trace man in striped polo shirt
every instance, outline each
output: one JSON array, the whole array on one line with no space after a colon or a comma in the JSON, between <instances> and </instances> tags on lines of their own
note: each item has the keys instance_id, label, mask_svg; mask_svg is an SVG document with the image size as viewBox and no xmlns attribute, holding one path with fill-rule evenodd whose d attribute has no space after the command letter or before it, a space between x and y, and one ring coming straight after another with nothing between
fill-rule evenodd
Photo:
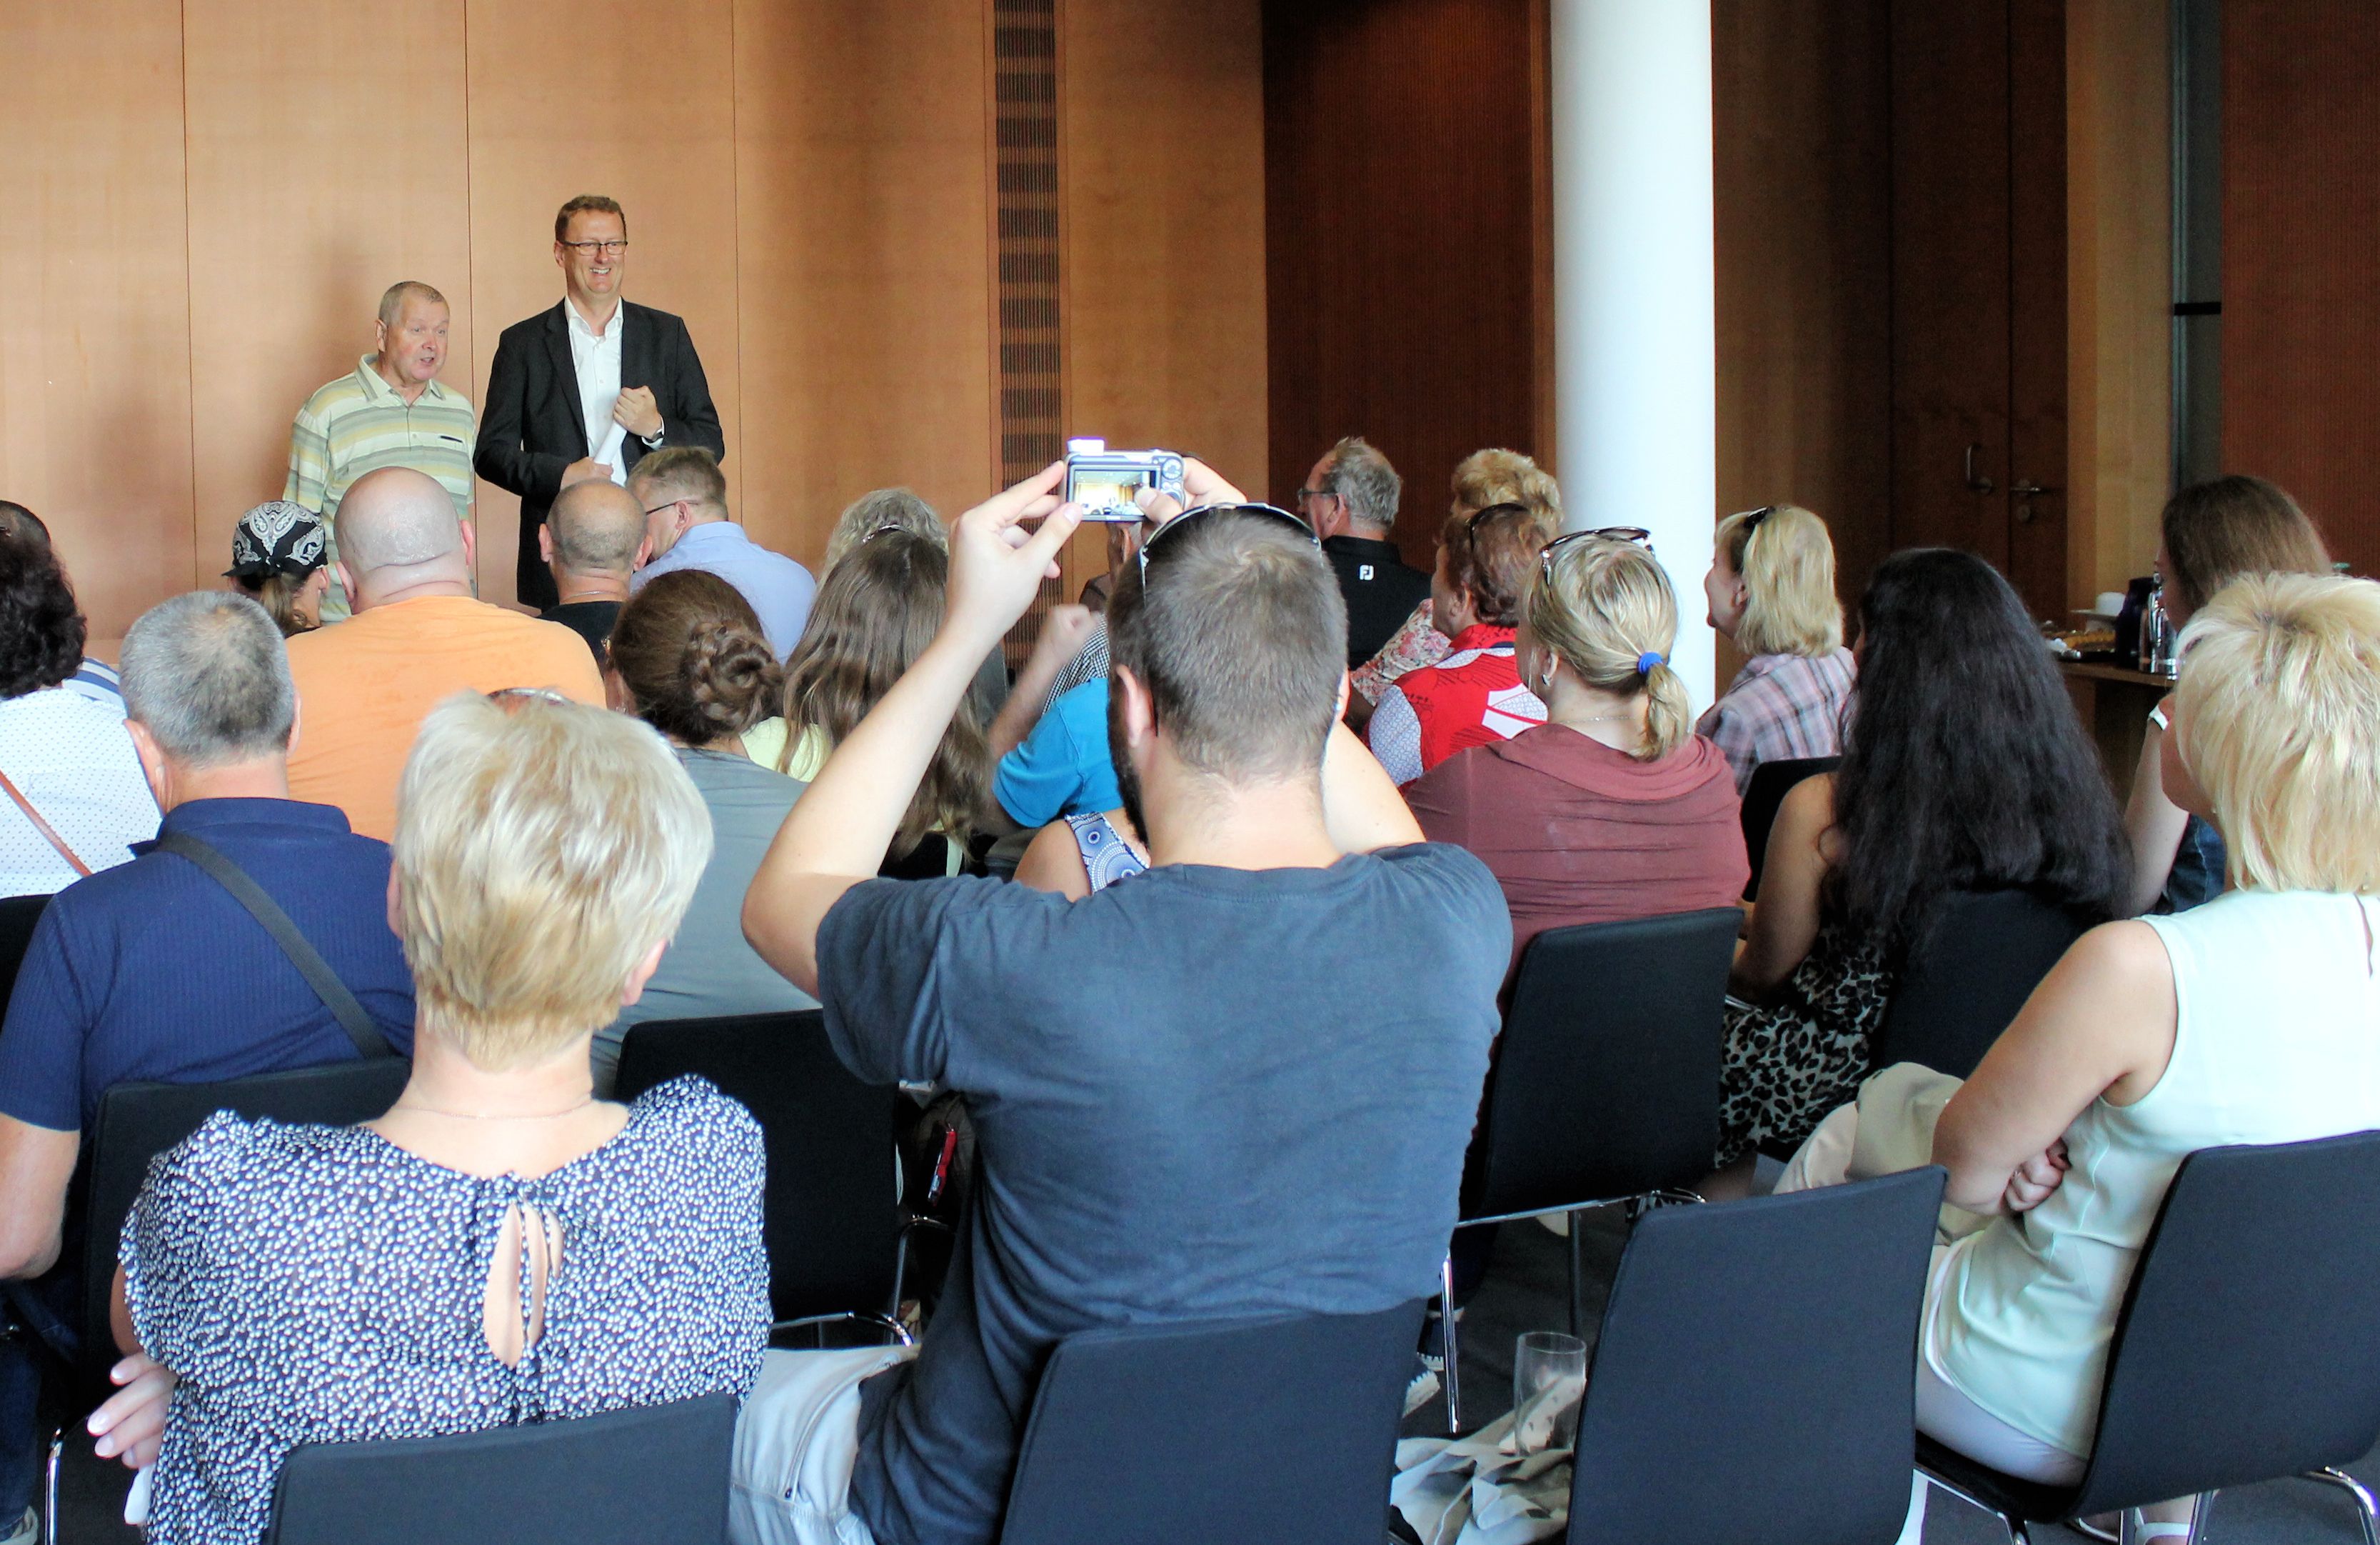
<instances>
[{"instance_id":1,"label":"man in striped polo shirt","mask_svg":"<svg viewBox=\"0 0 2380 1545\"><path fill-rule=\"evenodd\" d=\"M454 501L459 519L470 523L474 488L475 413L468 398L436 380L447 357L450 312L443 295L427 284L404 280L386 290L379 309L376 352L361 357L356 370L319 388L299 410L293 424L289 471L283 497L322 516L330 534L329 566L337 559L336 510L350 485L364 474L385 467L410 467L436 479ZM322 605L325 624L349 615L348 599L334 580Z\"/></svg>"}]
</instances>

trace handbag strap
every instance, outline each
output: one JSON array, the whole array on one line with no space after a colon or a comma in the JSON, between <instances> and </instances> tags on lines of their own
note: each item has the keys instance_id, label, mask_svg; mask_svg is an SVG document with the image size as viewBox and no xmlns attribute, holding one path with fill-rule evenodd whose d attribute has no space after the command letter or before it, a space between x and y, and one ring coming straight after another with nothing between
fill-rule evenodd
<instances>
[{"instance_id":1,"label":"handbag strap","mask_svg":"<svg viewBox=\"0 0 2380 1545\"><path fill-rule=\"evenodd\" d=\"M0 772L0 787L28 819L36 830L61 856L79 877L89 877L93 871L71 848L4 772Z\"/></svg>"},{"instance_id":2,"label":"handbag strap","mask_svg":"<svg viewBox=\"0 0 2380 1545\"><path fill-rule=\"evenodd\" d=\"M395 1051L353 994L270 895L247 873L216 848L185 831L167 831L156 838L155 848L184 858L212 876L261 923L329 1009L364 1058L395 1056Z\"/></svg>"}]
</instances>

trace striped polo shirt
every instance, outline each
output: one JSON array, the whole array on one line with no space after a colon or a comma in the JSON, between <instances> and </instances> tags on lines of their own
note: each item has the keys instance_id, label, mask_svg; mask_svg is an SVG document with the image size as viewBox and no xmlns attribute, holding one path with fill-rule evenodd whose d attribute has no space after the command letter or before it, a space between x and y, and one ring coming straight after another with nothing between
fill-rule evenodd
<instances>
[{"instance_id":1,"label":"striped polo shirt","mask_svg":"<svg viewBox=\"0 0 2380 1545\"><path fill-rule=\"evenodd\" d=\"M411 467L434 478L447 490L461 518L469 520L475 486L472 461L476 437L475 411L467 397L433 379L410 406L376 371L374 354L365 354L355 371L319 388L298 412L293 425L289 470L283 496L323 516L331 533L326 560L337 557L335 512L348 487L364 474L389 466ZM347 616L346 598L334 587L322 604L324 622Z\"/></svg>"}]
</instances>

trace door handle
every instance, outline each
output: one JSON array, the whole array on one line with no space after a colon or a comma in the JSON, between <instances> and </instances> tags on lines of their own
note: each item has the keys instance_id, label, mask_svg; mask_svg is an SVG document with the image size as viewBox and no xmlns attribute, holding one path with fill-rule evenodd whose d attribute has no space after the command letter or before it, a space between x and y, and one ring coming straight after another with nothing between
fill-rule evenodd
<instances>
[{"instance_id":1,"label":"door handle","mask_svg":"<svg viewBox=\"0 0 2380 1545\"><path fill-rule=\"evenodd\" d=\"M2057 491L2027 479L2011 485L2010 492L2017 502L2014 511L2014 518L2019 523L2030 523L2035 518L2032 501L2040 496L2053 493Z\"/></svg>"},{"instance_id":2,"label":"door handle","mask_svg":"<svg viewBox=\"0 0 2380 1545\"><path fill-rule=\"evenodd\" d=\"M1976 469L1976 454L1984 448L1980 443L1971 443L1965 449L1963 473L1965 485L1970 491L1982 494L1990 494L1996 491L1997 485L1989 477L1979 475Z\"/></svg>"}]
</instances>

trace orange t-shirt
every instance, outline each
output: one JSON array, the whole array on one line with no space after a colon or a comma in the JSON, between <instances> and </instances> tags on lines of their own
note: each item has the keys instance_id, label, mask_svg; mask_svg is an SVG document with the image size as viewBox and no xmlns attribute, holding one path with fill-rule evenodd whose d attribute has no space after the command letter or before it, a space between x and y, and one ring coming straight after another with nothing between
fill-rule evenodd
<instances>
[{"instance_id":1,"label":"orange t-shirt","mask_svg":"<svg viewBox=\"0 0 2380 1545\"><path fill-rule=\"evenodd\" d=\"M467 597L431 596L371 607L347 619L290 639L288 655L299 701L299 719L287 766L292 797L340 807L356 832L386 841L394 838L397 785L419 726L431 708L455 693L517 687L552 688L575 700L602 706L603 686L584 639L563 624L542 621Z\"/></svg>"}]
</instances>

